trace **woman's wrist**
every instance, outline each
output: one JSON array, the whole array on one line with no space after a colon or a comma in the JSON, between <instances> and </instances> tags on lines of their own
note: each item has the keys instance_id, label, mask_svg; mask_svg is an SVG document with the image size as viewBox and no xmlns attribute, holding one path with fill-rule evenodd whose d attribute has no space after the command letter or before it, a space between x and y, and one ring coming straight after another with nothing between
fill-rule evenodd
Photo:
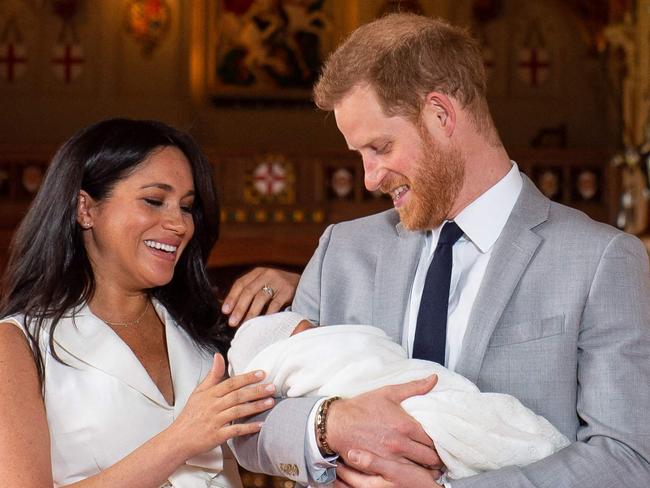
<instances>
[{"instance_id":1,"label":"woman's wrist","mask_svg":"<svg viewBox=\"0 0 650 488\"><path fill-rule=\"evenodd\" d=\"M178 427L173 423L157 435L158 440L167 452L170 457L169 462L176 466L180 466L195 455L192 448L187 441L192 438L191 436L183 435Z\"/></svg>"}]
</instances>

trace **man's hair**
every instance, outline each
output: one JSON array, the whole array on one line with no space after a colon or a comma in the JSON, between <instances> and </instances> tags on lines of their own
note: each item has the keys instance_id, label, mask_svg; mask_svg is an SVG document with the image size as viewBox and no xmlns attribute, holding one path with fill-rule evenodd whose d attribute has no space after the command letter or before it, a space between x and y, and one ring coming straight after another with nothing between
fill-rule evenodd
<instances>
[{"instance_id":1,"label":"man's hair","mask_svg":"<svg viewBox=\"0 0 650 488\"><path fill-rule=\"evenodd\" d=\"M359 27L341 44L325 63L320 78L314 88L314 101L320 109L331 111L354 87L368 85L374 89L385 113L390 116L397 115L405 116L414 121L418 120L427 94L436 91L454 98L471 114L478 130L492 132L493 126L486 99L486 78L480 46L464 29L453 26L444 21L411 14L402 13L389 15Z\"/></svg>"}]
</instances>

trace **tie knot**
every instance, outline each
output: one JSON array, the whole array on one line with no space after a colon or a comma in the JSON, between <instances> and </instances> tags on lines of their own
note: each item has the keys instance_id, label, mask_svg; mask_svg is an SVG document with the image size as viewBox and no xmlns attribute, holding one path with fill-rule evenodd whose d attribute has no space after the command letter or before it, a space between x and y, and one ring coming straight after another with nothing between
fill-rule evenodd
<instances>
[{"instance_id":1,"label":"tie knot","mask_svg":"<svg viewBox=\"0 0 650 488\"><path fill-rule=\"evenodd\" d=\"M463 234L463 232L457 224L453 220L445 223L441 231L440 236L438 241L438 245L445 244L453 245Z\"/></svg>"}]
</instances>

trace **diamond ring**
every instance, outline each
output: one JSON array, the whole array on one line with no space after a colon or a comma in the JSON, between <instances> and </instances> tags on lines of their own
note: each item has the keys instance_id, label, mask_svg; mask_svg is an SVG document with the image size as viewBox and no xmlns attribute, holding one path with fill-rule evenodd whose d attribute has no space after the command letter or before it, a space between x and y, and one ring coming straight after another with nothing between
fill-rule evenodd
<instances>
[{"instance_id":1,"label":"diamond ring","mask_svg":"<svg viewBox=\"0 0 650 488\"><path fill-rule=\"evenodd\" d=\"M262 287L262 291L272 299L275 295L275 290L267 284L266 284Z\"/></svg>"}]
</instances>

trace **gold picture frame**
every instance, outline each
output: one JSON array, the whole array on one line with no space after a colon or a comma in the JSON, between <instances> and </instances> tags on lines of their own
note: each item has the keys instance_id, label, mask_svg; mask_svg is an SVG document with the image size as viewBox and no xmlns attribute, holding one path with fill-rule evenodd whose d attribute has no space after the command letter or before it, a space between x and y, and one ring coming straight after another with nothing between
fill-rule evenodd
<instances>
[{"instance_id":1,"label":"gold picture frame","mask_svg":"<svg viewBox=\"0 0 650 488\"><path fill-rule=\"evenodd\" d=\"M322 62L333 47L340 23L342 0L215 0L208 3L208 92L215 103L243 103L286 102L311 103L311 89L318 76Z\"/></svg>"}]
</instances>

